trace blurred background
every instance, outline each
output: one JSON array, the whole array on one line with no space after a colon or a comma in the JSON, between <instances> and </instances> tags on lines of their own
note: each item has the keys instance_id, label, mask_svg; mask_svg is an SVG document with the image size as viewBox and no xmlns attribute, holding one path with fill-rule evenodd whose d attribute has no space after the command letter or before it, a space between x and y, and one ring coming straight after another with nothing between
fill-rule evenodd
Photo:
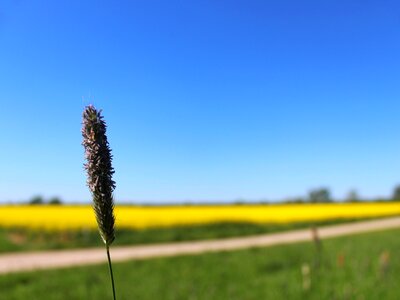
<instances>
[{"instance_id":1,"label":"blurred background","mask_svg":"<svg viewBox=\"0 0 400 300\"><path fill-rule=\"evenodd\" d=\"M395 221L400 212L400 145L399 133L400 5L395 1L189 1L94 1L3 0L0 4L0 125L2 129L0 189L0 256L31 251L102 247L91 206L91 195L86 185L81 130L83 108L91 104L102 110L108 126L107 133L113 155L117 225L116 246L228 238L326 226L387 217ZM244 299L397 299L400 295L395 287L400 261L395 251L400 245L394 229L320 242L318 235L314 242L267 248L119 263L115 268L121 299ZM101 265L68 269L0 275L1 299L93 299L109 293L106 266Z\"/></svg>"}]
</instances>

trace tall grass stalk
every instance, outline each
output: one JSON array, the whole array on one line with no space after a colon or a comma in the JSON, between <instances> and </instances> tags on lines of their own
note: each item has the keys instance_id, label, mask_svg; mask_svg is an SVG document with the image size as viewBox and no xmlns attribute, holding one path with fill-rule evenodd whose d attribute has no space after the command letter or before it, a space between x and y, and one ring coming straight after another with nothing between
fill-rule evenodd
<instances>
[{"instance_id":1,"label":"tall grass stalk","mask_svg":"<svg viewBox=\"0 0 400 300\"><path fill-rule=\"evenodd\" d=\"M109 248L115 238L115 222L114 209L113 192L115 188L115 183L112 178L114 171L112 164L112 156L106 134L106 124L101 113L94 106L90 105L84 109L83 116L82 132L83 140L82 144L85 149L85 156L86 160L85 167L87 174L87 184L91 192L93 201L93 206L100 235L105 245L106 249L110 274L113 295L113 299L116 300L115 287L111 260Z\"/></svg>"}]
</instances>

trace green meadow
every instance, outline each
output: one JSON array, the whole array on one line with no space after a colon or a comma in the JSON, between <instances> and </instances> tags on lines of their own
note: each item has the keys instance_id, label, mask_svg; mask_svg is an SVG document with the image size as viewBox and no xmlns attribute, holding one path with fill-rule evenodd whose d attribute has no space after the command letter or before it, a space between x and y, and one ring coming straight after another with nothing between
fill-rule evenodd
<instances>
[{"instance_id":1,"label":"green meadow","mask_svg":"<svg viewBox=\"0 0 400 300\"><path fill-rule=\"evenodd\" d=\"M298 229L310 228L312 226L320 226L336 224L346 222L360 221L360 219L344 219L327 221L279 224L232 223L220 223L200 225L165 228L155 228L136 230L116 229L116 239L113 246L160 243L226 238L272 233ZM103 245L101 241L97 230L73 230L60 232L56 231L33 230L21 228L0 228L0 253L9 252L15 252L37 250L65 249L94 247L100 247Z\"/></svg>"},{"instance_id":2,"label":"green meadow","mask_svg":"<svg viewBox=\"0 0 400 300\"><path fill-rule=\"evenodd\" d=\"M264 299L365 299L400 299L399 279L400 275L400 257L398 253L400 247L399 230L384 231L325 240L319 249L311 242L267 248L257 248L232 252L210 253L193 256L187 256L115 263L114 267L117 289L117 296L119 300L146 299L205 299L255 300ZM44 299L48 300L99 299L111 299L107 266L103 265L23 273L0 276L0 300Z\"/></svg>"}]
</instances>

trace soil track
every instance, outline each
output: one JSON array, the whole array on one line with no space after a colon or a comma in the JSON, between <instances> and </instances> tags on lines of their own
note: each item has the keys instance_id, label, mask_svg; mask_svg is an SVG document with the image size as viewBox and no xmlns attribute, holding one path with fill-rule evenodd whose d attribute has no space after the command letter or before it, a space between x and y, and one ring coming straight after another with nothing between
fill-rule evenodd
<instances>
[{"instance_id":1,"label":"soil track","mask_svg":"<svg viewBox=\"0 0 400 300\"><path fill-rule=\"evenodd\" d=\"M113 247L111 251L112 258L114 262L136 259L149 259L155 257L162 257L184 255L192 255L206 252L227 251L255 247L264 247L308 241L312 240L313 235L311 230L307 229L271 234L214 240L160 244L137 246ZM35 270L56 268L105 263L107 259L104 248L93 248L91 249L85 249L54 251L17 253L0 255L0 274ZM352 223L328 226L318 228L318 235L321 239L381 230L400 227L400 217L390 218Z\"/></svg>"}]
</instances>

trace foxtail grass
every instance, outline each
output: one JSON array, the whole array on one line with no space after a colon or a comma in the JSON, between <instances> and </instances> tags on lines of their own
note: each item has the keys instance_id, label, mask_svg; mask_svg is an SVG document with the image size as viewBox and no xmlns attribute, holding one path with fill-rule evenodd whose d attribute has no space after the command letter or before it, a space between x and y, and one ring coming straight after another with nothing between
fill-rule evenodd
<instances>
[{"instance_id":1,"label":"foxtail grass","mask_svg":"<svg viewBox=\"0 0 400 300\"><path fill-rule=\"evenodd\" d=\"M115 183L112 178L114 171L112 164L112 156L106 134L106 124L101 113L101 110L97 110L94 106L90 105L84 109L83 116L82 132L83 140L82 144L85 149L85 154L86 162L84 166L87 173L87 184L91 192L93 202L93 206L100 235L105 245L106 249L110 274L113 295L113 299L116 299L114 280L110 253L109 249L115 238L115 224L114 207L113 192L115 188Z\"/></svg>"}]
</instances>

